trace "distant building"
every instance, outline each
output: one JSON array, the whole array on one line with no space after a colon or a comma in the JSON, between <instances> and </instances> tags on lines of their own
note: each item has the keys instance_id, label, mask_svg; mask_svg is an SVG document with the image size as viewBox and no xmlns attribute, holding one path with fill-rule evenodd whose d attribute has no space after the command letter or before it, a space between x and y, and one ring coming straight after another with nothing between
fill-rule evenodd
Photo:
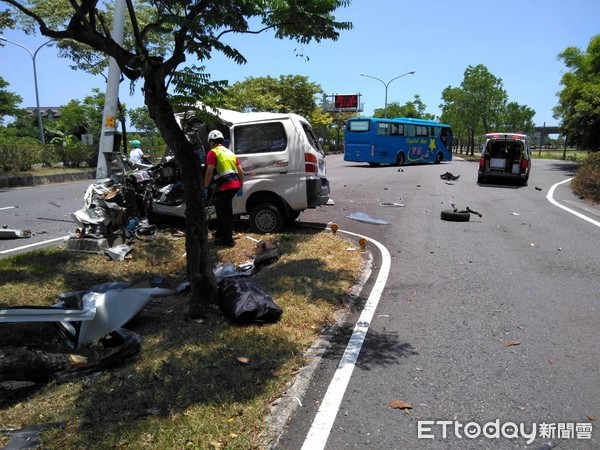
<instances>
[{"instance_id":1,"label":"distant building","mask_svg":"<svg viewBox=\"0 0 600 450\"><path fill-rule=\"evenodd\" d=\"M41 116L51 120L55 119L60 118L61 114L61 107L40 107ZM27 107L26 110L30 117L37 117L37 107Z\"/></svg>"}]
</instances>

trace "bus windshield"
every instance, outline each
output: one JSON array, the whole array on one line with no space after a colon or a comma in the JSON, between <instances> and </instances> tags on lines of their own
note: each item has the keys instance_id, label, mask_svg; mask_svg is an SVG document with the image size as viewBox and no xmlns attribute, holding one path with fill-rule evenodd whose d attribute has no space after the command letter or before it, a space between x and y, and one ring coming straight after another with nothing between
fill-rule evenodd
<instances>
[{"instance_id":1,"label":"bus windshield","mask_svg":"<svg viewBox=\"0 0 600 450\"><path fill-rule=\"evenodd\" d=\"M412 163L439 163L452 160L452 130L450 126L427 120L408 118L385 119L381 118L352 118L347 121L345 131L345 145L344 160L351 162L365 162L371 165L389 164L402 165Z\"/></svg>"}]
</instances>

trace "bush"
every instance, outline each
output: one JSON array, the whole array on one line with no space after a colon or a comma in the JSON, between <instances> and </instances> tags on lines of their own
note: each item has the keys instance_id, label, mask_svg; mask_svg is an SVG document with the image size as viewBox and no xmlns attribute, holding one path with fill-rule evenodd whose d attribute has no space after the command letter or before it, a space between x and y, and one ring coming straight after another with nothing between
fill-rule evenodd
<instances>
[{"instance_id":1,"label":"bush","mask_svg":"<svg viewBox=\"0 0 600 450\"><path fill-rule=\"evenodd\" d=\"M574 193L582 197L595 203L600 203L600 151L589 155L579 168L572 182L572 188Z\"/></svg>"},{"instance_id":2,"label":"bush","mask_svg":"<svg viewBox=\"0 0 600 450\"><path fill-rule=\"evenodd\" d=\"M39 141L33 138L25 137L16 138L10 137L0 137L0 167L4 170L14 172L32 170L34 164L42 162L43 147Z\"/></svg>"},{"instance_id":3,"label":"bush","mask_svg":"<svg viewBox=\"0 0 600 450\"><path fill-rule=\"evenodd\" d=\"M77 141L64 146L58 145L55 146L55 151L62 161L65 167L79 167L84 163L88 164L97 159L97 150L95 147L83 145L81 142Z\"/></svg>"}]
</instances>

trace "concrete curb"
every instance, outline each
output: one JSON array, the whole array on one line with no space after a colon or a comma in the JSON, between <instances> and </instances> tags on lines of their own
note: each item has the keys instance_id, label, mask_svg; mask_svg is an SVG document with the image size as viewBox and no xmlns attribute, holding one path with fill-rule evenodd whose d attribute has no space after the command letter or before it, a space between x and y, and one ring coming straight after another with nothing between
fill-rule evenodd
<instances>
[{"instance_id":1,"label":"concrete curb","mask_svg":"<svg viewBox=\"0 0 600 450\"><path fill-rule=\"evenodd\" d=\"M0 177L0 188L10 188L42 185L56 183L60 183L90 179L95 179L96 175L96 168L84 171L58 173L50 175L17 175L5 177Z\"/></svg>"}]
</instances>

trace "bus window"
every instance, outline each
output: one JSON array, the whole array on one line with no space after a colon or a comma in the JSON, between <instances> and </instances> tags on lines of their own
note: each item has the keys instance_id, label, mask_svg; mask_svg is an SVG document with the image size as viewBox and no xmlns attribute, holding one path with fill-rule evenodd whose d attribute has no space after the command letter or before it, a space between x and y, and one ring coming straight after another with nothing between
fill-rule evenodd
<instances>
[{"instance_id":1,"label":"bus window","mask_svg":"<svg viewBox=\"0 0 600 450\"><path fill-rule=\"evenodd\" d=\"M382 122L378 122L377 125L377 135L380 136L389 136L390 134L390 124L388 123Z\"/></svg>"},{"instance_id":2,"label":"bus window","mask_svg":"<svg viewBox=\"0 0 600 450\"><path fill-rule=\"evenodd\" d=\"M401 124L392 124L391 127L391 135L396 136L403 136L404 134L404 126Z\"/></svg>"},{"instance_id":3,"label":"bus window","mask_svg":"<svg viewBox=\"0 0 600 450\"><path fill-rule=\"evenodd\" d=\"M369 120L354 120L352 121L348 121L348 131L353 132L368 132L370 129L370 125L371 121Z\"/></svg>"},{"instance_id":4,"label":"bus window","mask_svg":"<svg viewBox=\"0 0 600 450\"><path fill-rule=\"evenodd\" d=\"M428 128L427 126L416 125L416 136L427 136L429 135Z\"/></svg>"},{"instance_id":5,"label":"bus window","mask_svg":"<svg viewBox=\"0 0 600 450\"><path fill-rule=\"evenodd\" d=\"M412 137L416 136L415 126L413 125L407 125L406 124L405 129L406 136Z\"/></svg>"}]
</instances>

